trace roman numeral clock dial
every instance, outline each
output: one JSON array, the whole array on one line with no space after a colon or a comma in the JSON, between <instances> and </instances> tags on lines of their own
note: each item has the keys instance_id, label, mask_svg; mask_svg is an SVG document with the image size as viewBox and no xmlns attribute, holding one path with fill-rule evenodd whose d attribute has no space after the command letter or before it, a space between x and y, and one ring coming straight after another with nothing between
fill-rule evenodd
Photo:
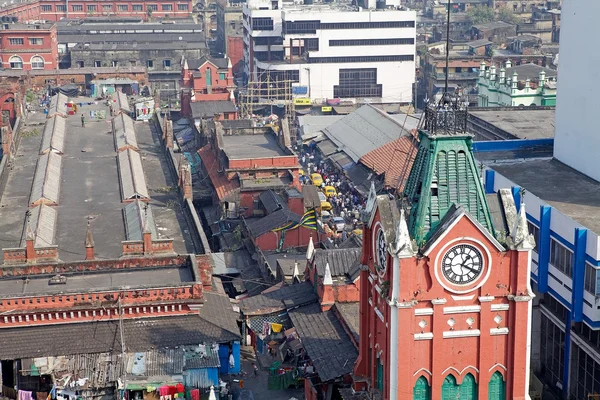
<instances>
[{"instance_id":1,"label":"roman numeral clock dial","mask_svg":"<svg viewBox=\"0 0 600 400\"><path fill-rule=\"evenodd\" d=\"M442 259L441 269L444 277L451 283L455 285L465 285L475 281L480 277L483 271L483 258L481 253L476 247L466 244L461 244L450 248L445 254Z\"/></svg>"}]
</instances>

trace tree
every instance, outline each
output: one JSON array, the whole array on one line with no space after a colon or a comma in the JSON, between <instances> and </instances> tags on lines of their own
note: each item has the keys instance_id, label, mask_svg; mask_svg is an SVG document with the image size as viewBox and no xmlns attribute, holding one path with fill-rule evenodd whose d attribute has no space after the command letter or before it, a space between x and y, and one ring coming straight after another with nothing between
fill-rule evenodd
<instances>
[{"instance_id":1,"label":"tree","mask_svg":"<svg viewBox=\"0 0 600 400\"><path fill-rule=\"evenodd\" d=\"M520 22L519 17L512 12L512 11L505 7L502 7L498 9L498 20L516 25Z\"/></svg>"},{"instance_id":2,"label":"tree","mask_svg":"<svg viewBox=\"0 0 600 400\"><path fill-rule=\"evenodd\" d=\"M483 5L481 6L474 6L470 7L467 11L467 15L472 23L475 25L490 22L495 20L494 10L487 6Z\"/></svg>"}]
</instances>

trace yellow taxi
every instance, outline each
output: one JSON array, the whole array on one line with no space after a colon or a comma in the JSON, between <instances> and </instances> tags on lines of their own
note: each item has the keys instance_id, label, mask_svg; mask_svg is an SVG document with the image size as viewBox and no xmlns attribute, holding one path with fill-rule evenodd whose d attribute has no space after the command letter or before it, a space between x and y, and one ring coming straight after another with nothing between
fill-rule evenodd
<instances>
[{"instance_id":1,"label":"yellow taxi","mask_svg":"<svg viewBox=\"0 0 600 400\"><path fill-rule=\"evenodd\" d=\"M299 174L300 176L304 176L305 175L305 171L301 168L300 170L299 168Z\"/></svg>"},{"instance_id":2,"label":"yellow taxi","mask_svg":"<svg viewBox=\"0 0 600 400\"><path fill-rule=\"evenodd\" d=\"M329 198L337 195L336 189L332 186L325 186L323 189L323 193Z\"/></svg>"},{"instance_id":3,"label":"yellow taxi","mask_svg":"<svg viewBox=\"0 0 600 400\"><path fill-rule=\"evenodd\" d=\"M321 175L317 173L314 173L310 175L310 179L311 179L313 185L318 187L322 185L323 183L323 179Z\"/></svg>"},{"instance_id":4,"label":"yellow taxi","mask_svg":"<svg viewBox=\"0 0 600 400\"><path fill-rule=\"evenodd\" d=\"M328 201L321 201L321 210L325 211L329 211L332 210L333 207L332 206Z\"/></svg>"}]
</instances>

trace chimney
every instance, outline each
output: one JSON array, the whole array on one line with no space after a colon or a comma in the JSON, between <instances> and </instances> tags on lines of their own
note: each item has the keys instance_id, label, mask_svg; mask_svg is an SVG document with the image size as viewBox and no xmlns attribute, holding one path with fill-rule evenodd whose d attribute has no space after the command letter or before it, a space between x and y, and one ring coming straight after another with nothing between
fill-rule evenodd
<instances>
[{"instance_id":1,"label":"chimney","mask_svg":"<svg viewBox=\"0 0 600 400\"><path fill-rule=\"evenodd\" d=\"M89 220L88 220L87 224L87 228L85 240L85 260L93 260L95 259L94 252L94 241L91 228L91 224Z\"/></svg>"},{"instance_id":2,"label":"chimney","mask_svg":"<svg viewBox=\"0 0 600 400\"><path fill-rule=\"evenodd\" d=\"M165 135L166 147L172 149L173 149L173 124L171 120L165 120Z\"/></svg>"},{"instance_id":3,"label":"chimney","mask_svg":"<svg viewBox=\"0 0 600 400\"><path fill-rule=\"evenodd\" d=\"M324 274L322 282L323 282L323 292L320 300L321 304L321 311L327 311L334 305L335 301L333 290L333 282L329 264L328 262L326 265Z\"/></svg>"},{"instance_id":4,"label":"chimney","mask_svg":"<svg viewBox=\"0 0 600 400\"><path fill-rule=\"evenodd\" d=\"M193 200L192 184L191 167L189 163L185 157L182 158L179 164L179 184L184 200L188 199Z\"/></svg>"},{"instance_id":5,"label":"chimney","mask_svg":"<svg viewBox=\"0 0 600 400\"><path fill-rule=\"evenodd\" d=\"M147 203L144 208L144 212L143 231L142 235L143 239L143 250L145 255L152 254L152 235L148 218L148 207Z\"/></svg>"},{"instance_id":6,"label":"chimney","mask_svg":"<svg viewBox=\"0 0 600 400\"><path fill-rule=\"evenodd\" d=\"M35 251L34 247L35 237L33 230L31 226L30 215L30 211L27 211L26 216L27 216L26 237L26 258L27 262L35 260Z\"/></svg>"}]
</instances>

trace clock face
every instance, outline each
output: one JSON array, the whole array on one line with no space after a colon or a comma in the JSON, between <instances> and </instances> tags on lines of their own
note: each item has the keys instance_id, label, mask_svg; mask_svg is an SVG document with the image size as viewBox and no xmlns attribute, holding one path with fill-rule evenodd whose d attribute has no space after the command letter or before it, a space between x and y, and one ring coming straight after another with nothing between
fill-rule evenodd
<instances>
[{"instance_id":1,"label":"clock face","mask_svg":"<svg viewBox=\"0 0 600 400\"><path fill-rule=\"evenodd\" d=\"M387 265L387 257L386 242L384 234L383 229L380 229L377 234L376 241L376 260L379 267L379 274L382 275L385 273Z\"/></svg>"},{"instance_id":2,"label":"clock face","mask_svg":"<svg viewBox=\"0 0 600 400\"><path fill-rule=\"evenodd\" d=\"M441 267L444 277L453 284L458 285L464 285L475 281L483 273L483 258L481 252L474 246L466 244L461 244L452 247L446 252L442 259L442 263Z\"/></svg>"}]
</instances>

